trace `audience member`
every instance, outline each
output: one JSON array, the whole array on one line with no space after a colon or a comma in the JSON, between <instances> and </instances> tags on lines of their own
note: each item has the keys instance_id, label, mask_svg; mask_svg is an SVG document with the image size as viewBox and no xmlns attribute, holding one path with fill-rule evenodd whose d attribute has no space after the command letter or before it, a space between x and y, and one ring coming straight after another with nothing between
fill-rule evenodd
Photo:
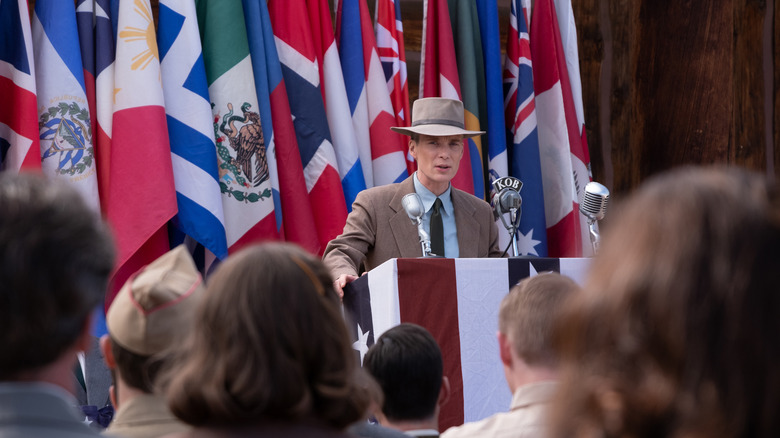
<instances>
[{"instance_id":1,"label":"audience member","mask_svg":"<svg viewBox=\"0 0 780 438\"><path fill-rule=\"evenodd\" d=\"M735 168L684 168L651 178L627 200L605 229L603 243L585 286L585 292L567 306L556 337L562 356L561 388L553 408L553 437L780 437L780 337L775 336L780 330L780 190L763 176Z\"/></svg>"},{"instance_id":2,"label":"audience member","mask_svg":"<svg viewBox=\"0 0 780 438\"><path fill-rule=\"evenodd\" d=\"M230 436L327 437L347 436L343 430L366 415L369 399L368 378L360 379L361 370L355 360L341 312L339 299L328 271L320 260L291 244L270 243L250 247L230 256L210 278L207 291L196 315L197 322L166 373L167 398L173 414L197 428L175 436L208 437Z\"/></svg>"},{"instance_id":3,"label":"audience member","mask_svg":"<svg viewBox=\"0 0 780 438\"><path fill-rule=\"evenodd\" d=\"M409 193L418 193L425 211L422 220L424 229L430 234L432 252L440 256L453 257L500 257L502 253L498 245L498 232L490 205L470 194L452 187L451 181L457 173L464 153L464 138L482 135L484 131L470 131L465 129L463 102L451 99L434 97L415 100L412 110L412 126L390 128L396 132L409 136L409 152L417 161L418 171L400 183L374 187L359 193L353 205L342 234L328 243L323 259L333 275L339 295L347 283L354 281L361 272L370 270L391 258L408 257L419 257L423 255L417 229L411 222L402 205L402 198Z\"/></svg>"},{"instance_id":4,"label":"audience member","mask_svg":"<svg viewBox=\"0 0 780 438\"><path fill-rule=\"evenodd\" d=\"M508 385L513 394L509 412L496 414L483 420L448 429L442 434L442 438L477 437L527 437L546 436L546 414L555 391L558 366L558 358L553 348L552 335L555 317L565 299L577 293L579 287L573 280L557 273L545 273L525 279L512 288L500 305L498 340L500 355Z\"/></svg>"},{"instance_id":5,"label":"audience member","mask_svg":"<svg viewBox=\"0 0 780 438\"><path fill-rule=\"evenodd\" d=\"M119 291L107 314L107 324L109 333L100 340L106 363L113 373L115 382L111 392L113 403L118 410L106 433L129 438L149 438L188 430L189 426L174 417L169 410L164 397L153 393L159 370L167 359L166 353L179 342L190 329L196 306L201 300L204 291L201 277L186 247L181 245L165 254L131 277Z\"/></svg>"},{"instance_id":6,"label":"audience member","mask_svg":"<svg viewBox=\"0 0 780 438\"><path fill-rule=\"evenodd\" d=\"M0 436L5 438L56 437L68 438L100 436L83 423L83 416L73 395L74 371L78 352L88 349L92 338L93 312L103 299L114 260L114 248L107 228L84 202L79 194L66 184L50 182L39 176L28 174L16 175L0 172L0 334Z\"/></svg>"},{"instance_id":7,"label":"audience member","mask_svg":"<svg viewBox=\"0 0 780 438\"><path fill-rule=\"evenodd\" d=\"M89 347L83 352L78 352L73 371L73 385L77 402L89 423L90 427L99 431L104 429L110 422L114 414L114 408L110 400L109 391L112 381L111 372L107 367L100 349L99 338L92 336Z\"/></svg>"},{"instance_id":8,"label":"audience member","mask_svg":"<svg viewBox=\"0 0 780 438\"><path fill-rule=\"evenodd\" d=\"M381 411L377 413L380 424L386 427L402 431L409 435L420 437L438 437L438 418L441 406L448 400L450 392L449 380L443 374L443 363L440 348L431 334L421 326L408 323L403 323L383 333L366 354L364 360L364 368L376 379L385 395Z\"/></svg>"}]
</instances>

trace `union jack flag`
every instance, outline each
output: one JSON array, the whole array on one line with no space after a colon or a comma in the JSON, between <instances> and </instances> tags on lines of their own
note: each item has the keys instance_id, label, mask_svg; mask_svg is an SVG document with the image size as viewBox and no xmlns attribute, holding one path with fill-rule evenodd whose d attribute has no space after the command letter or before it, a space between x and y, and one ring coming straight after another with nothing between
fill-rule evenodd
<instances>
[{"instance_id":1,"label":"union jack flag","mask_svg":"<svg viewBox=\"0 0 780 438\"><path fill-rule=\"evenodd\" d=\"M395 114L397 126L408 126L410 122L410 107L403 35L403 27L399 1L393 0L377 0L375 11L375 29L377 50L385 75ZM410 174L416 170L416 165L413 158L408 153L408 145L405 145L406 152L407 166Z\"/></svg>"},{"instance_id":2,"label":"union jack flag","mask_svg":"<svg viewBox=\"0 0 780 438\"><path fill-rule=\"evenodd\" d=\"M508 147L511 165L511 174L524 182L522 194L524 202L524 210L518 232L518 255L547 256L547 239L545 209L534 94L532 61L527 21L522 4L523 0L513 0L511 4L510 26L508 30L506 56L504 67L505 111L505 119L508 132Z\"/></svg>"}]
</instances>

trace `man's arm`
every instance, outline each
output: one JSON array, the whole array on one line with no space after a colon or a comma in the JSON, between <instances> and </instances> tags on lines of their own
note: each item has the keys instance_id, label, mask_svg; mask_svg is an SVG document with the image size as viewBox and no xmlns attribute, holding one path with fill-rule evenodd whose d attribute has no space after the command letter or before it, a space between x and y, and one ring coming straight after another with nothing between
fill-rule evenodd
<instances>
[{"instance_id":1,"label":"man's arm","mask_svg":"<svg viewBox=\"0 0 780 438\"><path fill-rule=\"evenodd\" d=\"M368 253L373 249L376 238L376 222L372 198L370 191L359 192L354 203L352 212L349 214L342 234L330 241L327 246L323 256L323 261L329 269L334 280L334 284L338 292L343 295L341 289L346 284L358 278L360 267L365 260Z\"/></svg>"}]
</instances>

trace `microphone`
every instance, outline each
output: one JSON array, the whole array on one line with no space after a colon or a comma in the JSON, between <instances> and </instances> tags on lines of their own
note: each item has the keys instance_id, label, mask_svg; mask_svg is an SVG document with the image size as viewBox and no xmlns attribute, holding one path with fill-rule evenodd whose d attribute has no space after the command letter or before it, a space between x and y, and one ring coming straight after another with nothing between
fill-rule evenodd
<instances>
[{"instance_id":1,"label":"microphone","mask_svg":"<svg viewBox=\"0 0 780 438\"><path fill-rule=\"evenodd\" d=\"M519 192L523 184L518 178L508 176L496 179L492 184L494 189L494 194L491 199L495 218L500 218L510 236L512 243L515 255L518 255L516 233L519 224L521 211L522 198ZM510 221L508 224L505 218L506 213L510 213Z\"/></svg>"},{"instance_id":2,"label":"microphone","mask_svg":"<svg viewBox=\"0 0 780 438\"><path fill-rule=\"evenodd\" d=\"M594 254L598 253L598 249L600 242L600 236L595 222L604 219L609 199L609 190L604 186L597 182L593 181L586 184L583 197L580 206L580 211L587 219L589 227L589 232Z\"/></svg>"},{"instance_id":3,"label":"microphone","mask_svg":"<svg viewBox=\"0 0 780 438\"><path fill-rule=\"evenodd\" d=\"M425 211L421 199L417 193L413 192L405 195L402 199L402 205L406 213L410 219L417 227L418 235L420 239L423 257L430 257L431 253L431 248L430 237L423 227L422 218Z\"/></svg>"}]
</instances>

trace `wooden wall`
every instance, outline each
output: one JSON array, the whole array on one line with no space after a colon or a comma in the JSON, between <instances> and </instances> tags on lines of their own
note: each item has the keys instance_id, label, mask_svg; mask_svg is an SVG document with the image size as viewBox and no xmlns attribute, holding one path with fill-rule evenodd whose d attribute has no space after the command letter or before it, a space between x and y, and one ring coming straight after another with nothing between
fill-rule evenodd
<instances>
[{"instance_id":1,"label":"wooden wall","mask_svg":"<svg viewBox=\"0 0 780 438\"><path fill-rule=\"evenodd\" d=\"M578 34L586 126L594 179L603 183L618 195L635 187L648 176L679 165L718 163L743 166L775 176L780 168L780 30L780 10L773 1L745 0L572 0ZM422 27L422 0L401 0L409 72L410 92L415 95L419 72L420 35ZM509 0L498 0L500 29L504 46L509 12Z\"/></svg>"},{"instance_id":2,"label":"wooden wall","mask_svg":"<svg viewBox=\"0 0 780 438\"><path fill-rule=\"evenodd\" d=\"M586 122L594 176L619 193L630 189L652 174L680 165L717 163L742 166L776 176L780 162L780 71L778 67L780 43L780 12L773 1L739 0L712 1L666 0L573 0L578 29Z\"/></svg>"}]
</instances>

